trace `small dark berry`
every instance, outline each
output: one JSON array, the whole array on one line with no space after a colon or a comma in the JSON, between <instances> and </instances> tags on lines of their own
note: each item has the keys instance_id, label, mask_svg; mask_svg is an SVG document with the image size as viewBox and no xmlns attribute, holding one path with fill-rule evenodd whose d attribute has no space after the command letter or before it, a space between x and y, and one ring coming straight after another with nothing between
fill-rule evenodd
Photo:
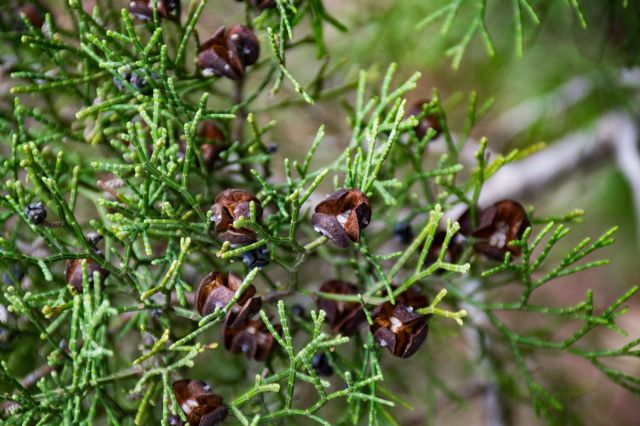
<instances>
[{"instance_id":1,"label":"small dark berry","mask_svg":"<svg viewBox=\"0 0 640 426\"><path fill-rule=\"evenodd\" d=\"M113 80L114 84L119 91L125 91L127 88L124 82L131 83L131 79L133 74L129 66L125 66L118 69L118 75L113 75Z\"/></svg>"},{"instance_id":2,"label":"small dark berry","mask_svg":"<svg viewBox=\"0 0 640 426\"><path fill-rule=\"evenodd\" d=\"M14 285L19 284L22 280L24 278L25 274L21 267L18 263L14 263L11 268L11 270L4 273L3 278L4 283L8 285Z\"/></svg>"},{"instance_id":3,"label":"small dark berry","mask_svg":"<svg viewBox=\"0 0 640 426\"><path fill-rule=\"evenodd\" d=\"M409 244L413 241L414 237L414 233L410 222L407 221L397 222L394 228L394 234L397 240L401 243L405 245Z\"/></svg>"},{"instance_id":4,"label":"small dark berry","mask_svg":"<svg viewBox=\"0 0 640 426\"><path fill-rule=\"evenodd\" d=\"M103 239L102 235L96 232L92 232L86 235L87 242L88 242L95 248L97 248L97 244Z\"/></svg>"},{"instance_id":5,"label":"small dark berry","mask_svg":"<svg viewBox=\"0 0 640 426\"><path fill-rule=\"evenodd\" d=\"M152 91L149 85L149 78L141 71L132 71L127 67L125 67L119 71L120 78L114 76L113 80L114 84L119 91L125 91L127 88L123 82L124 81L128 82L133 88L143 94L148 94ZM155 80L159 77L155 72L151 72L151 79Z\"/></svg>"},{"instance_id":6,"label":"small dark berry","mask_svg":"<svg viewBox=\"0 0 640 426\"><path fill-rule=\"evenodd\" d=\"M134 88L135 88L142 91L143 90L147 87L147 80L137 72L133 72L131 76L130 81Z\"/></svg>"},{"instance_id":7,"label":"small dark berry","mask_svg":"<svg viewBox=\"0 0 640 426\"><path fill-rule=\"evenodd\" d=\"M270 262L270 257L268 247L263 245L257 248L242 253L242 260L245 265L250 268L256 267L261 268L268 266Z\"/></svg>"},{"instance_id":8,"label":"small dark berry","mask_svg":"<svg viewBox=\"0 0 640 426\"><path fill-rule=\"evenodd\" d=\"M35 202L26 206L24 212L32 224L37 225L42 224L45 220L47 216L47 212L42 202Z\"/></svg>"},{"instance_id":9,"label":"small dark berry","mask_svg":"<svg viewBox=\"0 0 640 426\"><path fill-rule=\"evenodd\" d=\"M326 356L324 352L319 352L314 355L312 359L311 363L317 374L320 376L328 377L332 375L334 371L332 366L330 365Z\"/></svg>"},{"instance_id":10,"label":"small dark berry","mask_svg":"<svg viewBox=\"0 0 640 426\"><path fill-rule=\"evenodd\" d=\"M14 333L9 328L2 326L0 326L0 350L5 350L10 348L11 347L11 343L14 337Z\"/></svg>"},{"instance_id":11,"label":"small dark berry","mask_svg":"<svg viewBox=\"0 0 640 426\"><path fill-rule=\"evenodd\" d=\"M270 144L269 144L266 149L267 149L267 153L268 153L272 154L277 152L278 148L278 145L274 143Z\"/></svg>"},{"instance_id":12,"label":"small dark berry","mask_svg":"<svg viewBox=\"0 0 640 426\"><path fill-rule=\"evenodd\" d=\"M304 318L305 312L304 308L300 305L299 304L295 304L294 306L293 304L292 311L293 315L300 318Z\"/></svg>"}]
</instances>

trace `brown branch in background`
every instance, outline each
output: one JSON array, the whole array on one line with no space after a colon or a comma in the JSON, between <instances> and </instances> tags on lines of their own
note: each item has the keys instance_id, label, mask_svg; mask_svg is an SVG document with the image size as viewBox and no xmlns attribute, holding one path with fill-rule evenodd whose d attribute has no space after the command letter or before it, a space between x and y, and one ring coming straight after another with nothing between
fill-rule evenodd
<instances>
[{"instance_id":1,"label":"brown branch in background","mask_svg":"<svg viewBox=\"0 0 640 426\"><path fill-rule=\"evenodd\" d=\"M542 120L555 118L564 113L572 107L582 101L594 92L597 88L592 76L586 75L581 75L573 78L561 85L550 93L530 99L528 99L516 106L511 108L503 113L489 125L493 132L499 134L501 140L509 140ZM636 89L640 86L640 68L620 69L616 80L618 87Z\"/></svg>"},{"instance_id":2,"label":"brown branch in background","mask_svg":"<svg viewBox=\"0 0 640 426\"><path fill-rule=\"evenodd\" d=\"M487 205L501 199L529 197L548 189L576 172L587 171L613 160L629 184L634 201L637 241L640 245L640 153L638 147L638 124L628 111L615 111L603 115L595 124L567 135L559 140L548 143L547 148L516 163L506 165L485 183L479 201L480 205ZM590 95L596 88L593 80L586 76L579 76L570 80L551 93L526 101L502 114L491 127L501 140L509 140L541 120L558 116ZM640 88L640 67L620 70L617 80L620 87ZM471 139L460 154L461 163L475 164L475 153L479 144ZM465 207L457 206L446 213L446 217L457 218ZM443 143L435 142L431 148L438 152L447 150Z\"/></svg>"},{"instance_id":3,"label":"brown branch in background","mask_svg":"<svg viewBox=\"0 0 640 426\"><path fill-rule=\"evenodd\" d=\"M54 367L48 364L44 364L33 371L23 378L20 382L21 386L25 388L28 388L36 384L40 379L49 375L54 369Z\"/></svg>"},{"instance_id":4,"label":"brown branch in background","mask_svg":"<svg viewBox=\"0 0 640 426\"><path fill-rule=\"evenodd\" d=\"M488 204L503 198L517 198L537 193L562 180L574 172L586 170L613 160L626 179L632 192L635 210L637 241L640 245L640 153L638 147L638 124L628 111L614 111L601 117L593 127L570 134L558 141L550 143L545 150L535 154L524 160L504 167L485 184L480 199L480 204ZM592 79L587 76L578 76L568 81L550 94L526 101L501 115L494 123L494 127L503 139L510 139L540 120L556 116L587 97L597 88ZM622 88L640 88L640 68L629 68L620 70L617 77L617 85Z\"/></svg>"},{"instance_id":5,"label":"brown branch in background","mask_svg":"<svg viewBox=\"0 0 640 426\"><path fill-rule=\"evenodd\" d=\"M619 170L625 177L632 191L635 209L637 239L640 243L640 153L638 149L638 125L627 112L614 112L599 119L593 129L574 133L552 144L546 149L519 162L504 167L486 182L480 197L480 204L485 205L506 198L520 198L540 192L563 180L569 175L578 171L590 170L595 166L614 160Z\"/></svg>"},{"instance_id":6,"label":"brown branch in background","mask_svg":"<svg viewBox=\"0 0 640 426\"><path fill-rule=\"evenodd\" d=\"M570 174L579 170L590 168L599 162L603 162L607 157L607 148L596 139L593 130L584 131L580 130L550 144L547 148L520 161L505 166L485 183L480 198L480 205L490 204L500 199L509 198L517 199L544 191Z\"/></svg>"},{"instance_id":7,"label":"brown branch in background","mask_svg":"<svg viewBox=\"0 0 640 426\"><path fill-rule=\"evenodd\" d=\"M636 122L629 114L613 114L608 122L602 124L600 131L600 135L603 140L611 146L615 160L620 171L625 177L631 189L635 208L636 230L637 240L640 244L640 154L638 144L638 128Z\"/></svg>"},{"instance_id":8,"label":"brown branch in background","mask_svg":"<svg viewBox=\"0 0 640 426\"><path fill-rule=\"evenodd\" d=\"M20 384L23 388L27 389L31 387L37 383L40 379L46 377L54 371L55 367L48 364L45 364L40 366L26 376L20 380ZM16 408L19 404L15 402L11 401L6 401L0 404L0 412L9 412Z\"/></svg>"},{"instance_id":9,"label":"brown branch in background","mask_svg":"<svg viewBox=\"0 0 640 426\"><path fill-rule=\"evenodd\" d=\"M500 138L504 140L508 140L516 136L521 132L529 128L535 124L540 120L547 117L556 117L565 112L570 108L586 98L594 89L594 85L592 79L587 76L578 76L571 79L552 92L533 99L529 99L503 113L495 120L491 124L491 128L500 134Z\"/></svg>"}]
</instances>

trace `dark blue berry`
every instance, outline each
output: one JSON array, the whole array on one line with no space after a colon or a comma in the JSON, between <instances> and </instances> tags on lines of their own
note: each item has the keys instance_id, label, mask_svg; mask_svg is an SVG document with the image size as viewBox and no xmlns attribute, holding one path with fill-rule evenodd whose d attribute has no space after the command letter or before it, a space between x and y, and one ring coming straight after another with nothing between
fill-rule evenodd
<instances>
[{"instance_id":1,"label":"dark blue berry","mask_svg":"<svg viewBox=\"0 0 640 426\"><path fill-rule=\"evenodd\" d=\"M297 304L292 307L292 312L296 317L303 318L305 314L305 310L304 309L301 305Z\"/></svg>"},{"instance_id":2,"label":"dark blue berry","mask_svg":"<svg viewBox=\"0 0 640 426\"><path fill-rule=\"evenodd\" d=\"M394 228L394 234L397 240L403 244L409 245L413 241L414 237L414 233L412 228L410 222L407 221L397 222Z\"/></svg>"},{"instance_id":3,"label":"dark blue berry","mask_svg":"<svg viewBox=\"0 0 640 426\"><path fill-rule=\"evenodd\" d=\"M47 216L47 212L42 202L33 202L25 207L24 213L28 218L31 223L35 225L39 225L43 223Z\"/></svg>"},{"instance_id":4,"label":"dark blue berry","mask_svg":"<svg viewBox=\"0 0 640 426\"><path fill-rule=\"evenodd\" d=\"M271 144L269 144L266 148L268 153L272 154L278 151L278 145L274 143Z\"/></svg>"},{"instance_id":5,"label":"dark blue berry","mask_svg":"<svg viewBox=\"0 0 640 426\"><path fill-rule=\"evenodd\" d=\"M24 272L21 267L18 263L14 263L11 268L11 270L4 273L3 278L4 283L8 285L16 285L20 283L25 276Z\"/></svg>"},{"instance_id":6,"label":"dark blue berry","mask_svg":"<svg viewBox=\"0 0 640 426\"><path fill-rule=\"evenodd\" d=\"M319 352L314 355L311 362L312 366L315 370L318 375L321 376L328 377L332 375L334 371L332 366L329 364L327 356L323 352Z\"/></svg>"},{"instance_id":7,"label":"dark blue berry","mask_svg":"<svg viewBox=\"0 0 640 426\"><path fill-rule=\"evenodd\" d=\"M242 260L245 265L250 268L256 267L261 268L268 266L270 262L270 257L268 248L265 246L261 246L259 247L242 253Z\"/></svg>"}]
</instances>

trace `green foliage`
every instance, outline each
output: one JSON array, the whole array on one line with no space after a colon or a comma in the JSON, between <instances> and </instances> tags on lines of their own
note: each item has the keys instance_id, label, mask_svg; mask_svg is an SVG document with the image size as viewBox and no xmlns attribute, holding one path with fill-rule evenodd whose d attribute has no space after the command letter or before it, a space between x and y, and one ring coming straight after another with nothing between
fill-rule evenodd
<instances>
[{"instance_id":1,"label":"green foliage","mask_svg":"<svg viewBox=\"0 0 640 426\"><path fill-rule=\"evenodd\" d=\"M458 69L463 56L473 38L477 35L481 38L488 56L492 58L496 56L496 47L487 25L487 7L496 2L496 7L511 7L513 11L515 49L518 56L523 56L525 45L525 16L534 25L541 25L540 13L536 11L537 7L554 2L546 1L516 0L493 2L486 0L475 0L471 1L457 0L447 0L439 3L445 3L418 22L416 26L418 30L422 29L436 21L441 20L442 24L439 32L444 35L450 33L460 14L466 17L465 25L459 25L465 29L460 40L446 51L446 55L452 57L452 65L454 69ZM565 0L563 3L574 13L583 29L587 29L587 24L580 0ZM622 5L627 8L627 0L622 0Z\"/></svg>"},{"instance_id":2,"label":"green foliage","mask_svg":"<svg viewBox=\"0 0 640 426\"><path fill-rule=\"evenodd\" d=\"M280 346L261 372L236 357L229 365L242 371L243 380L219 385L220 372L206 371L216 393L223 395L234 420L244 425L300 421L300 416L321 424L397 424L404 401L390 390L384 363L399 362L376 345L369 330L350 338L323 332L325 312L313 310L307 319L292 314L292 299L322 298L361 303L370 322L374 306L394 299L411 287L431 295L432 303L417 313L431 316L431 330L453 330L450 339L462 339L459 327L486 333L485 316L520 373L519 378L542 415L561 408L563 403L535 379L526 361L539 349L563 351L588 360L613 381L640 395L640 381L602 360L640 356L637 337L618 349L597 349L579 345L590 332L599 328L625 333L615 321L627 311L623 305L639 290L634 286L598 315L594 310L593 293L589 290L584 301L566 308L530 304L532 294L557 279L608 263L584 258L613 242L614 228L593 242L586 238L551 265L554 250L581 212L554 218L531 217L534 224L516 244L523 256L490 264L468 246L458 261L445 258L461 226L443 213L463 203L476 219L483 184L503 166L524 158L542 145L488 158L486 138L478 144L475 169L466 171L460 156L476 123L488 107L471 94L462 136L450 130L438 91L417 116L407 114L406 95L417 87L419 72L400 82L393 63L379 80L375 71L361 70L356 78L328 88L334 68L324 64L312 78L289 67L288 55L308 44L329 65L326 26L347 30L319 1L276 0L276 7L259 14L247 4L246 20L262 41L262 55L241 84L232 85L218 77L202 77L193 65L207 1L191 1L182 22L164 22L157 14L147 23L134 22L129 12L102 1L89 13L79 1L70 0L66 7L48 15L42 30L25 21L26 30L4 30L1 46L17 58L11 74L13 103L2 102L0 112L2 197L0 201L0 265L5 272L2 303L11 311L6 327L37 355L27 366L10 351L1 354L1 398L13 405L2 413L7 424L168 424L169 412L181 413L170 383L201 370L205 357L222 357L216 342L222 320L249 285L256 285L266 302L259 315ZM346 146L331 163L312 168L319 150L334 150L321 126L312 140L292 142L309 144L304 159L276 158L266 144L275 125L268 112L302 105L306 107L338 96L352 133ZM357 243L342 251L328 246L326 237L317 237L308 218L314 204L337 188L360 188L371 200L374 222ZM260 221L253 202L250 216L237 219L233 227L251 229L258 237L255 243L236 248L219 240L213 231L209 208L218 193L233 186L253 191L267 214ZM202 318L193 307L192 293L198 280L211 270L236 272L244 281L229 304ZM554 321L579 322L580 330L563 340L553 340L553 328L543 327L535 333L521 332L499 316L502 311L540 314ZM199 146L198 125L207 118L218 121L229 144L215 170L208 170ZM87 260L83 261L83 294L65 284L64 263L72 259L89 259L111 273L106 279L88 275ZM478 12L462 41L449 51L456 67L475 32L481 33L491 56L496 52L483 19L485 1L475 2ZM361 294L341 295L317 292L319 275L355 281ZM394 225L402 217L420 229L411 243L399 251L390 251ZM247 267L238 261L246 252L267 246L271 264L263 269ZM51 226L35 225L25 213L26 206L39 199L46 205ZM314 354L325 352L337 374L331 381L319 377L311 362ZM538 23L538 17L528 0L515 1L518 46L522 46L522 8ZM463 1L453 1L418 25L443 17L449 29ZM441 136L432 128L420 139L414 130L419 121L434 114L442 127ZM425 262L441 225L447 234L435 262ZM46 367L35 387L18 379L33 370ZM516 301L497 290L516 282L522 286ZM427 148L443 140L443 155L424 160ZM430 372L432 385L447 393L447 377ZM105 238L98 251L87 234L93 230ZM133 72L147 81L141 88L125 77ZM28 276L21 280L16 265ZM579 13L577 1L567 2Z\"/></svg>"}]
</instances>

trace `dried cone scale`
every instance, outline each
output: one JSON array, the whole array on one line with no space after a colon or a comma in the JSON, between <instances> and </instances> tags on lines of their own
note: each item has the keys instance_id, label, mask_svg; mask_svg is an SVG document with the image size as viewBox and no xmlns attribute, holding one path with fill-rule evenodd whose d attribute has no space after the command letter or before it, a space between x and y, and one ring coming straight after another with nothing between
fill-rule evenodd
<instances>
[{"instance_id":1,"label":"dried cone scale","mask_svg":"<svg viewBox=\"0 0 640 426\"><path fill-rule=\"evenodd\" d=\"M521 247L508 244L512 241L520 240L527 228L531 225L524 207L515 200L501 200L484 209L479 209L478 214L477 226L473 227L471 221L471 213L467 210L459 220L461 234L474 239L474 250L496 261L503 261L505 255L509 251L513 257L521 255Z\"/></svg>"},{"instance_id":2,"label":"dried cone scale","mask_svg":"<svg viewBox=\"0 0 640 426\"><path fill-rule=\"evenodd\" d=\"M415 354L425 341L428 333L428 316L417 314L415 310L429 306L428 298L411 288L397 297L395 306L390 302L385 302L377 306L372 313L373 323L370 327L375 342L388 349L393 356L403 358L408 358Z\"/></svg>"},{"instance_id":3,"label":"dried cone scale","mask_svg":"<svg viewBox=\"0 0 640 426\"><path fill-rule=\"evenodd\" d=\"M220 160L220 155L228 146L225 141L225 137L223 132L213 120L204 120L199 124L198 135L202 140L200 145L200 149L203 159L205 167L210 171L214 168L215 164Z\"/></svg>"},{"instance_id":4,"label":"dried cone scale","mask_svg":"<svg viewBox=\"0 0 640 426\"><path fill-rule=\"evenodd\" d=\"M276 343L275 339L271 334L264 323L261 319L247 321L239 327L230 327L228 319L223 323L222 332L225 348L234 354L243 354L249 359L260 361L265 361L271 353ZM280 332L281 328L279 325L275 325L276 332Z\"/></svg>"},{"instance_id":5,"label":"dried cone scale","mask_svg":"<svg viewBox=\"0 0 640 426\"><path fill-rule=\"evenodd\" d=\"M371 218L371 209L369 200L365 194L359 190L355 189L341 189L328 197L317 205L311 219L314 229L329 239L332 243L338 247L345 248L349 246L351 241L355 242L359 242L361 231L369 225Z\"/></svg>"},{"instance_id":6,"label":"dried cone scale","mask_svg":"<svg viewBox=\"0 0 640 426\"><path fill-rule=\"evenodd\" d=\"M67 283L75 288L79 293L83 293L83 285L82 264L83 260L86 260L87 271L88 275L88 282L92 285L94 281L94 272L98 272L102 283L108 276L110 272L103 268L91 258L87 258L85 259L72 259L67 261L65 269L65 274Z\"/></svg>"},{"instance_id":7,"label":"dried cone scale","mask_svg":"<svg viewBox=\"0 0 640 426\"><path fill-rule=\"evenodd\" d=\"M242 283L242 279L232 274L219 272L211 272L201 281L196 292L195 304L198 311L203 317L214 312L216 308L224 308L231 302ZM228 323L228 327L237 327L241 325L260 310L262 303L261 297L255 296L256 290L253 285L249 285L237 301L227 313Z\"/></svg>"},{"instance_id":8,"label":"dried cone scale","mask_svg":"<svg viewBox=\"0 0 640 426\"><path fill-rule=\"evenodd\" d=\"M220 28L212 37L205 41L200 46L196 62L198 67L202 70L202 74L207 77L216 75L226 77L235 80L241 79L244 75L246 67L254 64L258 59L260 52L260 45L254 33L248 28L242 25L232 25L234 26Z\"/></svg>"},{"instance_id":9,"label":"dried cone scale","mask_svg":"<svg viewBox=\"0 0 640 426\"><path fill-rule=\"evenodd\" d=\"M178 404L186 416L190 425L195 426L211 426L219 424L228 416L228 410L223 403L223 398L213 393L209 385L202 381L186 379L176 381L171 385ZM172 418L172 424L179 425L183 424L179 417L175 415Z\"/></svg>"},{"instance_id":10,"label":"dried cone scale","mask_svg":"<svg viewBox=\"0 0 640 426\"><path fill-rule=\"evenodd\" d=\"M153 12L154 0L131 0L128 8L130 13L137 18L144 21L151 20L153 19ZM180 0L157 0L157 9L158 17L162 19L167 19L175 21L178 20L180 11Z\"/></svg>"},{"instance_id":11,"label":"dried cone scale","mask_svg":"<svg viewBox=\"0 0 640 426\"><path fill-rule=\"evenodd\" d=\"M442 132L442 127L438 115L434 113L430 113L420 119L414 130L416 135L419 139L423 139L431 127L435 132L434 138L439 136ZM424 107L430 103L431 99L422 99L412 104L412 105L407 112L407 115L417 117L421 115Z\"/></svg>"},{"instance_id":12,"label":"dried cone scale","mask_svg":"<svg viewBox=\"0 0 640 426\"><path fill-rule=\"evenodd\" d=\"M354 335L364 323L367 320L365 314L359 302L347 302L321 298L317 300L317 309L325 310L327 322L330 325L334 334L342 334L348 336ZM336 280L331 280L323 284L320 289L321 292L326 293L345 295L358 295L358 289L354 285L344 282Z\"/></svg>"},{"instance_id":13,"label":"dried cone scale","mask_svg":"<svg viewBox=\"0 0 640 426\"><path fill-rule=\"evenodd\" d=\"M227 241L233 245L244 245L252 243L256 241L256 235L252 230L244 228L234 228L233 222L242 216L250 218L250 203L254 201L256 212L256 220L260 219L262 215L262 209L259 200L254 196L248 192L240 189L227 189L218 195L212 208L212 220L215 224L214 229L220 239L224 241Z\"/></svg>"}]
</instances>

